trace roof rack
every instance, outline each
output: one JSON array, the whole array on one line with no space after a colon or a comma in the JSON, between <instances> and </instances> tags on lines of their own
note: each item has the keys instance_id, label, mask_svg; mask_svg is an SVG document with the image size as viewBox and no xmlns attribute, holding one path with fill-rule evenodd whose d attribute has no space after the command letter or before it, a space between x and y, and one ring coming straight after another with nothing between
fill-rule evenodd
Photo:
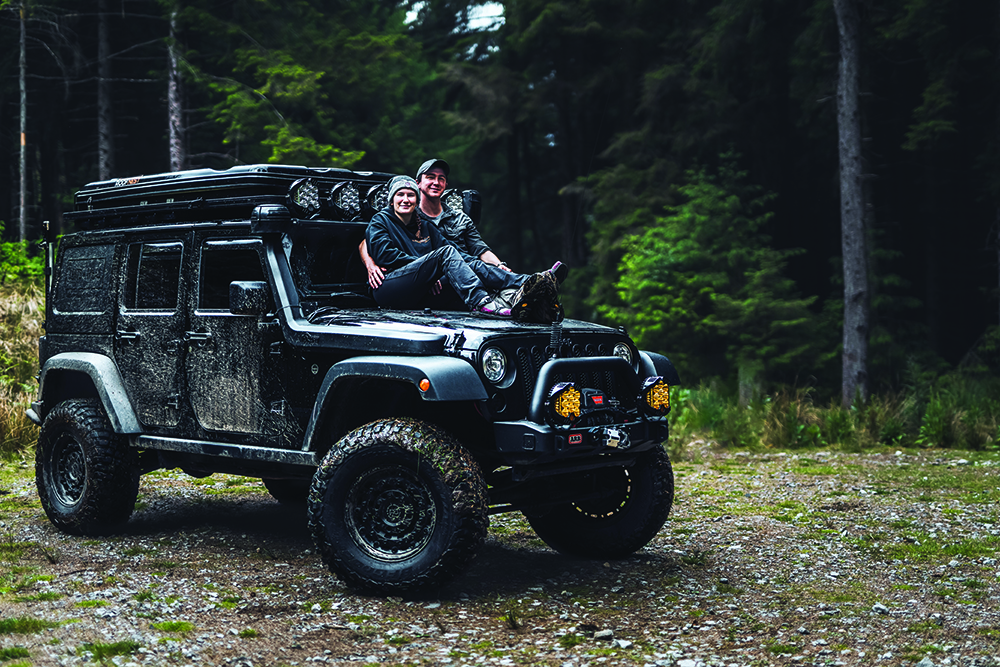
<instances>
[{"instance_id":1,"label":"roof rack","mask_svg":"<svg viewBox=\"0 0 1000 667\"><path fill-rule=\"evenodd\" d=\"M385 205L378 197L393 174L377 172L358 172L336 168L314 168L299 166L258 164L233 167L226 170L200 169L94 182L83 187L75 194L75 210L65 217L85 229L224 218L249 219L254 208L262 204L288 205L296 217L314 217L322 213L334 219L359 220ZM296 193L305 193L309 198L308 203ZM336 186L340 197L330 197Z\"/></svg>"}]
</instances>

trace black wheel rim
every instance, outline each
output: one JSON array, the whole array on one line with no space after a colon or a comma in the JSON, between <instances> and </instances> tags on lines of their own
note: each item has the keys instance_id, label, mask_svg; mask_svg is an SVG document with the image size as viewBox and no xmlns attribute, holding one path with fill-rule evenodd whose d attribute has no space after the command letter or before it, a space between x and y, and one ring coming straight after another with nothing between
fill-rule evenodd
<instances>
[{"instance_id":1,"label":"black wheel rim","mask_svg":"<svg viewBox=\"0 0 1000 667\"><path fill-rule=\"evenodd\" d=\"M605 491L601 496L576 503L573 505L576 510L587 517L598 519L611 517L625 508L631 496L632 478L627 469L612 469L600 473L597 477L597 487Z\"/></svg>"},{"instance_id":2,"label":"black wheel rim","mask_svg":"<svg viewBox=\"0 0 1000 667\"><path fill-rule=\"evenodd\" d=\"M71 507L79 503L83 496L86 485L86 463L84 451L80 443L70 435L66 434L58 439L53 449L51 474L52 488L57 499L64 506Z\"/></svg>"},{"instance_id":3,"label":"black wheel rim","mask_svg":"<svg viewBox=\"0 0 1000 667\"><path fill-rule=\"evenodd\" d=\"M345 507L346 522L353 540L370 556L379 560L392 562L406 559L423 550L430 541L437 523L438 510L431 490L415 471L395 466L385 466L366 471L354 481L348 492Z\"/></svg>"}]
</instances>

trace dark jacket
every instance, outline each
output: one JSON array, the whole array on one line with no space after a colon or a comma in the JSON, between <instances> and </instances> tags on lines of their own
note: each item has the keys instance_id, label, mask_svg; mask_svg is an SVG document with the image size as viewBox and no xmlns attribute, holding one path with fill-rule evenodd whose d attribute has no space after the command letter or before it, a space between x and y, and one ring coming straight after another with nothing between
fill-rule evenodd
<instances>
[{"instance_id":1,"label":"dark jacket","mask_svg":"<svg viewBox=\"0 0 1000 667\"><path fill-rule=\"evenodd\" d=\"M375 263L389 272L399 268L440 247L454 244L447 240L435 226L424 221L414 212L409 225L404 225L391 208L387 207L374 215L367 228L366 235L369 253ZM463 257L470 259L463 251ZM420 238L416 238L418 229Z\"/></svg>"}]
</instances>

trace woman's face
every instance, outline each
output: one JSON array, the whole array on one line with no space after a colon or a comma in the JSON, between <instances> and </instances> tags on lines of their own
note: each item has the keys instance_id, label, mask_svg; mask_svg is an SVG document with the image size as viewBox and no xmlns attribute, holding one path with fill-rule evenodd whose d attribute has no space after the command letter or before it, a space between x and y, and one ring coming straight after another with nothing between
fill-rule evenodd
<instances>
[{"instance_id":1,"label":"woman's face","mask_svg":"<svg viewBox=\"0 0 1000 667\"><path fill-rule=\"evenodd\" d=\"M394 211L402 218L410 216L413 212L416 205L417 197L416 192L407 188L402 188L394 194L392 203Z\"/></svg>"}]
</instances>

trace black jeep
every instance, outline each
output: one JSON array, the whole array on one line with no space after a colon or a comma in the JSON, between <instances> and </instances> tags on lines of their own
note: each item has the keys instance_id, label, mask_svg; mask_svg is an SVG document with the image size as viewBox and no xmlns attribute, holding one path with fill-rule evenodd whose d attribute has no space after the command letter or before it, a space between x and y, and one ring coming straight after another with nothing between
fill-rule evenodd
<instances>
[{"instance_id":1,"label":"black jeep","mask_svg":"<svg viewBox=\"0 0 1000 667\"><path fill-rule=\"evenodd\" d=\"M37 490L49 519L62 531L93 536L120 527L133 512L141 473L176 467L193 476L227 473L258 477L279 502L306 502L310 528L325 564L354 589L385 593L412 592L442 585L464 568L485 538L490 512L522 511L540 537L558 551L585 557L625 557L651 541L666 520L673 500L673 474L663 443L668 435L669 387L679 381L667 357L638 350L624 332L573 319L545 326L458 312L380 310L371 299L357 248L372 214L384 206L387 174L270 165L181 172L93 183L79 191L70 219L77 231L60 239L57 257L49 241L45 335L40 341L40 390L28 416L41 426L36 463ZM476 192L451 191L445 201L478 215Z\"/></svg>"}]
</instances>

